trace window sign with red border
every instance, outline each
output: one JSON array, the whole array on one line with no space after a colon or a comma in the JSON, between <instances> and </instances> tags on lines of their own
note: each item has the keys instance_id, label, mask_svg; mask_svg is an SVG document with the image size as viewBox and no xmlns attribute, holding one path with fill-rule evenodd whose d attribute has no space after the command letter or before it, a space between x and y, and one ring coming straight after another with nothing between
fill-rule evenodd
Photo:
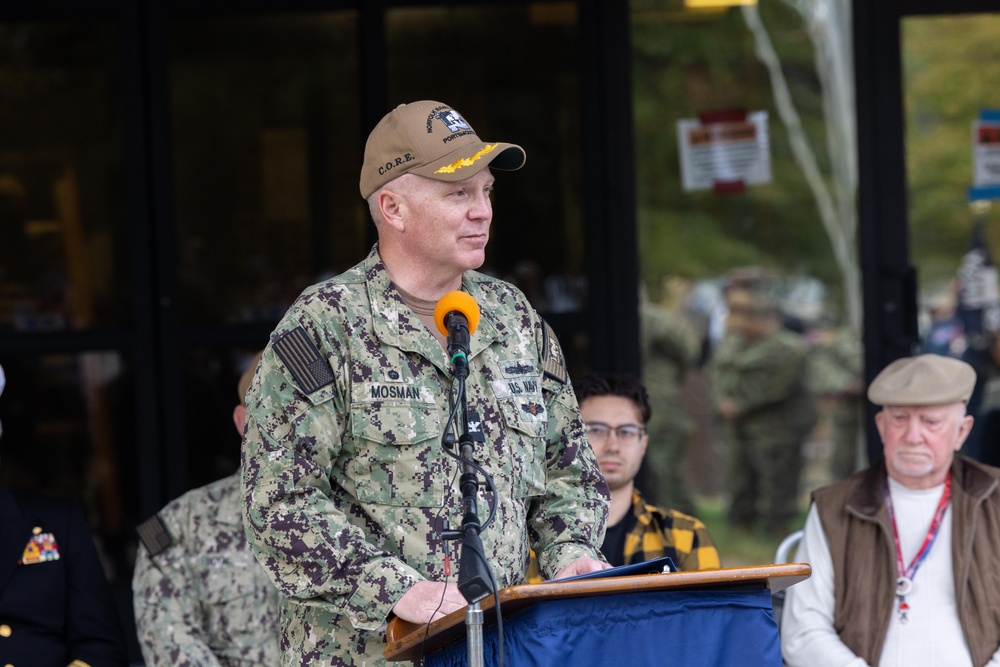
<instances>
[{"instance_id":1,"label":"window sign with red border","mask_svg":"<svg viewBox=\"0 0 1000 667\"><path fill-rule=\"evenodd\" d=\"M772 182L768 126L768 113L764 111L747 112L745 109L704 112L696 119L681 119L677 121L678 140L683 190L690 191L710 189L720 194L744 192L746 185Z\"/></svg>"}]
</instances>

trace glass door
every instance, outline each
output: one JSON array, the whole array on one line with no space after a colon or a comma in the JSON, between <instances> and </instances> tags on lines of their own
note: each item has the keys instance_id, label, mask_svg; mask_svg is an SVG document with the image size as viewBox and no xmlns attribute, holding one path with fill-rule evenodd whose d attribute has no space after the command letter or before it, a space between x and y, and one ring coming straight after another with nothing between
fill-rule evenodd
<instances>
[{"instance_id":1,"label":"glass door","mask_svg":"<svg viewBox=\"0 0 1000 667\"><path fill-rule=\"evenodd\" d=\"M1000 288L995 262L1000 252L1000 138L1000 40L1000 14L963 14L905 17L900 24L904 102L910 253L917 274L920 350L962 358L975 366L980 379L969 408L977 422L962 451L994 465L1000 462Z\"/></svg>"}]
</instances>

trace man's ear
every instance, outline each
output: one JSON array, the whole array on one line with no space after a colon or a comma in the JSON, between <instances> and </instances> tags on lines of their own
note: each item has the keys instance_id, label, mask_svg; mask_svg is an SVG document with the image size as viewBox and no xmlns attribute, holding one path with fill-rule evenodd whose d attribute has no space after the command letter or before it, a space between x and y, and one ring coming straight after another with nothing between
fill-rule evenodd
<instances>
[{"instance_id":1,"label":"man's ear","mask_svg":"<svg viewBox=\"0 0 1000 667\"><path fill-rule=\"evenodd\" d=\"M404 197L399 193L385 187L376 197L376 205L384 222L392 228L401 233L405 231L405 220L406 202Z\"/></svg>"},{"instance_id":2,"label":"man's ear","mask_svg":"<svg viewBox=\"0 0 1000 667\"><path fill-rule=\"evenodd\" d=\"M876 425L877 432L879 433L880 439L884 441L884 429L885 425L884 423L887 418L884 407L874 415L874 421Z\"/></svg>"},{"instance_id":3,"label":"man's ear","mask_svg":"<svg viewBox=\"0 0 1000 667\"><path fill-rule=\"evenodd\" d=\"M963 416L959 426L959 434L954 451L959 451L970 433L974 422L974 417L967 414Z\"/></svg>"},{"instance_id":4,"label":"man's ear","mask_svg":"<svg viewBox=\"0 0 1000 667\"><path fill-rule=\"evenodd\" d=\"M236 428L241 437L243 436L246 416L247 412L247 406L242 404L242 403L234 407L233 416L233 421Z\"/></svg>"}]
</instances>

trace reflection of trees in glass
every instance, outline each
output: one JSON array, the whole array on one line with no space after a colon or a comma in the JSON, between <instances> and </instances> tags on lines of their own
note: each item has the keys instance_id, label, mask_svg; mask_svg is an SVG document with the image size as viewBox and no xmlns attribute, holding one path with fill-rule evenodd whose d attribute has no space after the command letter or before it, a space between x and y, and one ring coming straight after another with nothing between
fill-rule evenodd
<instances>
[{"instance_id":1,"label":"reflection of trees in glass","mask_svg":"<svg viewBox=\"0 0 1000 667\"><path fill-rule=\"evenodd\" d=\"M719 196L708 192L681 192L675 128L676 120L714 109L739 108L768 111L771 118L780 118L772 92L770 75L754 56L755 41L740 13L731 10L704 20L675 20L661 12L632 7L633 74L640 237L642 252L642 277L649 286L659 285L663 276L676 275L694 279L716 277L735 266L759 264L782 272L814 276L833 288L828 293L839 295L842 273L822 223L813 191L795 158L789 135L771 126L772 184L750 187L744 195ZM789 93L797 109L803 133L813 147L816 167L823 175L830 172L822 85L816 71L815 50L798 11L784 3L764 3L758 8L781 62Z\"/></svg>"},{"instance_id":2,"label":"reflection of trees in glass","mask_svg":"<svg viewBox=\"0 0 1000 667\"><path fill-rule=\"evenodd\" d=\"M972 185L971 124L983 108L1000 108L1000 32L1000 14L953 16L911 17L902 21L902 47L911 244L914 261L920 268L921 288L941 289L956 272L960 258L968 249L974 215L967 201L967 188ZM991 211L984 213L989 243L995 254L1000 245L1000 207L993 205Z\"/></svg>"},{"instance_id":3,"label":"reflection of trees in glass","mask_svg":"<svg viewBox=\"0 0 1000 667\"><path fill-rule=\"evenodd\" d=\"M816 51L815 64L821 87L826 136L830 162L830 175L824 175L808 136L803 130L801 119L777 54L756 5L743 7L742 12L748 28L754 36L757 56L768 68L777 109L788 134L793 155L815 198L820 219L827 234L841 274L846 321L856 335L860 335L862 315L859 268L856 237L857 219L855 200L857 185L856 131L854 94L853 61L850 46L851 25L849 4L834 0L788 0L803 16Z\"/></svg>"}]
</instances>

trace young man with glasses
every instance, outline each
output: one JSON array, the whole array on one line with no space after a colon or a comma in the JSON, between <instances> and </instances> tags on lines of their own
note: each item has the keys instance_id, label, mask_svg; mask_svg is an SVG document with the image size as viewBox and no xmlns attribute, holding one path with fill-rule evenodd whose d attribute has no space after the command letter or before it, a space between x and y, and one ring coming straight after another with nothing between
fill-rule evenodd
<instances>
[{"instance_id":1,"label":"young man with glasses","mask_svg":"<svg viewBox=\"0 0 1000 667\"><path fill-rule=\"evenodd\" d=\"M606 535L600 550L610 564L615 566L638 563L668 555L679 570L711 569L721 567L718 552L706 527L700 520L672 509L656 507L647 501L633 483L647 450L649 438L645 428L652 414L646 389L637 377L626 374L602 374L592 373L584 377L574 385L586 431L597 461L610 489L611 502ZM528 583L540 583L542 579L533 556L527 576Z\"/></svg>"},{"instance_id":2,"label":"young man with glasses","mask_svg":"<svg viewBox=\"0 0 1000 667\"><path fill-rule=\"evenodd\" d=\"M646 389L635 376L624 374L589 374L581 379L575 387L586 431L601 470L610 488L611 498L608 527L601 551L612 565L636 563L668 555L680 570L694 570L720 567L719 555L706 527L700 520L672 509L660 508L648 503L633 483L647 450L649 438L646 429L651 413Z\"/></svg>"}]
</instances>

